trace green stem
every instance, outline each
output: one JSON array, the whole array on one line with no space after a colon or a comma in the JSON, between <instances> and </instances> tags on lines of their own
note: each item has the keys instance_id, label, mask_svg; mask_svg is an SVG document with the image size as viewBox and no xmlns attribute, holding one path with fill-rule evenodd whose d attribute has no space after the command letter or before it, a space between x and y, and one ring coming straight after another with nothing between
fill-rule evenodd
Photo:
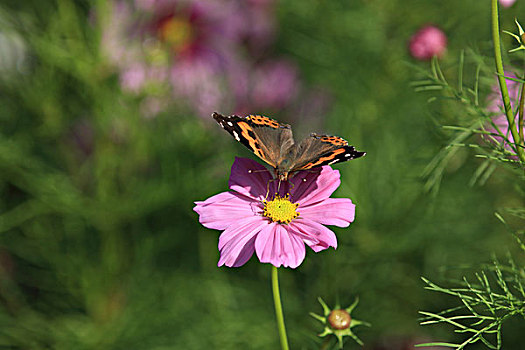
<instances>
[{"instance_id":1,"label":"green stem","mask_svg":"<svg viewBox=\"0 0 525 350\"><path fill-rule=\"evenodd\" d=\"M504 104L506 117L507 117L508 124L516 146L516 151L520 160L525 163L525 154L523 148L519 146L520 141L511 105L508 91L505 79L501 52L499 27L498 12L498 0L492 0L492 33L494 48L496 70L498 74L498 80Z\"/></svg>"},{"instance_id":2,"label":"green stem","mask_svg":"<svg viewBox=\"0 0 525 350\"><path fill-rule=\"evenodd\" d=\"M284 321L284 319L280 297L278 277L278 268L272 265L272 288L276 315L278 328L279 332L281 347L282 350L289 350L286 331Z\"/></svg>"},{"instance_id":3,"label":"green stem","mask_svg":"<svg viewBox=\"0 0 525 350\"><path fill-rule=\"evenodd\" d=\"M524 123L524 111L525 89L525 84L521 82L521 91L519 105L519 114L518 125L519 143L518 147L525 145L524 140L524 135L523 131ZM522 78L523 80L525 77L525 73Z\"/></svg>"}]
</instances>

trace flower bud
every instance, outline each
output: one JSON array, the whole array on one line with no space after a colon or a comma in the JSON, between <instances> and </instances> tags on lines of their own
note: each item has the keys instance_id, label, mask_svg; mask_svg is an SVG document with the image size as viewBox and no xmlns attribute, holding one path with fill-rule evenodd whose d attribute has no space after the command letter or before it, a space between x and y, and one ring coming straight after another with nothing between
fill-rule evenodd
<instances>
[{"instance_id":1,"label":"flower bud","mask_svg":"<svg viewBox=\"0 0 525 350\"><path fill-rule=\"evenodd\" d=\"M499 0L500 5L504 7L508 7L512 6L515 2L517 0Z\"/></svg>"},{"instance_id":2,"label":"flower bud","mask_svg":"<svg viewBox=\"0 0 525 350\"><path fill-rule=\"evenodd\" d=\"M341 309L335 309L330 312L327 319L329 324L331 328L338 330L346 329L350 327L351 321L351 317L349 313L345 310Z\"/></svg>"},{"instance_id":3,"label":"flower bud","mask_svg":"<svg viewBox=\"0 0 525 350\"><path fill-rule=\"evenodd\" d=\"M323 300L319 296L318 300L323 308L323 316L311 312L310 315L319 321L324 324L324 330L318 336L323 337L332 334L337 338L339 344L339 348L343 349L343 337L349 336L360 345L364 345L362 342L352 330L353 327L361 325L370 326L367 322L357 320L350 315L358 303L358 297L350 306L345 309L341 309L338 305L334 309L330 309Z\"/></svg>"},{"instance_id":4,"label":"flower bud","mask_svg":"<svg viewBox=\"0 0 525 350\"><path fill-rule=\"evenodd\" d=\"M447 44L447 38L443 31L435 26L427 25L422 28L412 36L409 42L409 50L411 55L418 60L430 60L433 56L442 57L446 50Z\"/></svg>"}]
</instances>

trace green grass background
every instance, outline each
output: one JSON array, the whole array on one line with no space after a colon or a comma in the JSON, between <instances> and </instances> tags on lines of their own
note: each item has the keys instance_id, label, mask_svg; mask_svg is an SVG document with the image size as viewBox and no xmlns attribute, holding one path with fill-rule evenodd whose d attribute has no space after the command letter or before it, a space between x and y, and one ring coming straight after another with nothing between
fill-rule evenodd
<instances>
[{"instance_id":1,"label":"green grass background","mask_svg":"<svg viewBox=\"0 0 525 350\"><path fill-rule=\"evenodd\" d=\"M201 227L192 203L227 189L228 172L235 156L253 157L210 120L204 120L175 105L152 120L142 118L137 99L120 92L116 75L109 74L97 47L98 29L89 22L90 1L4 2L0 7L28 41L32 54L30 71L0 81L0 349L277 349L278 341L270 284L270 267L253 259L240 269L217 268L219 232ZM368 155L362 159L335 166L342 172L342 184L334 196L351 198L357 205L356 221L347 229L334 228L340 247L315 254L310 250L300 268L280 270L282 299L292 349L319 349L321 325L307 314L311 311L322 313L316 297L320 296L329 304L349 305L357 295L361 299L354 316L373 325L356 330L368 349L402 349L398 342L435 340L456 341L462 336L452 334L447 328L418 326L418 310L438 311L449 306L453 300L424 290L420 275L438 281L465 273L457 267L471 268L490 261L492 252L501 256L511 248L511 237L492 214L499 208L521 203L512 186L513 176L498 170L485 186L467 186L479 162L465 149L452 160L435 197L424 190L423 169L449 139L436 120L454 121L461 110L444 104L427 105L428 94L416 94L408 84L419 76L412 64L426 69L430 64L412 60L407 51L408 38L421 26L431 22L443 28L450 42L443 64L452 75L460 50L471 47L478 53L490 55L489 1L400 1L394 0L316 1L278 1L278 34L275 51L298 64L306 86L322 85L333 94L331 110L315 119L302 120L300 114L289 121L299 133L324 132L343 136ZM78 120L89 120L94 126L94 153L85 160L77 153L67 135ZM504 335L504 348L518 350L523 324L515 324ZM502 12L502 29L514 30L513 19L524 9L520 3ZM344 348L358 348L350 340Z\"/></svg>"}]
</instances>

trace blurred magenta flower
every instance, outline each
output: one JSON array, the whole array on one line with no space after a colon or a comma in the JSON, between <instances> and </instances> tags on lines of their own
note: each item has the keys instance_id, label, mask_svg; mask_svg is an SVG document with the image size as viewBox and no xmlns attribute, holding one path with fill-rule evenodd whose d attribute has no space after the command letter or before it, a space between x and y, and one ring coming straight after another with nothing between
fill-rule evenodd
<instances>
[{"instance_id":1,"label":"blurred magenta flower","mask_svg":"<svg viewBox=\"0 0 525 350\"><path fill-rule=\"evenodd\" d=\"M291 105L295 99L300 93L300 86L298 70L294 64L284 59L274 58L259 63L245 70L248 74L238 76L237 81L241 84L236 91L237 103L235 112L239 114L248 114L254 110L262 110L279 111Z\"/></svg>"},{"instance_id":2,"label":"blurred magenta flower","mask_svg":"<svg viewBox=\"0 0 525 350\"><path fill-rule=\"evenodd\" d=\"M504 7L509 7L513 5L516 1L517 0L499 0L500 5L502 5Z\"/></svg>"},{"instance_id":3,"label":"blurred magenta flower","mask_svg":"<svg viewBox=\"0 0 525 350\"><path fill-rule=\"evenodd\" d=\"M432 25L426 25L416 32L411 38L409 42L409 50L411 55L418 60L430 60L433 56L442 57L446 50L447 44L447 38L443 31L437 27Z\"/></svg>"},{"instance_id":4,"label":"blurred magenta flower","mask_svg":"<svg viewBox=\"0 0 525 350\"><path fill-rule=\"evenodd\" d=\"M168 60L168 55L155 40L142 40L142 31L138 26L136 11L128 1L116 1L111 4L111 15L103 23L102 44L103 53L109 62L115 66L119 74L120 84L123 90L135 94L148 96L142 101L141 110L145 116L150 117L155 115L160 111L149 108L154 105L151 100L159 100L156 104L162 104L161 99L166 98L168 87L169 68L167 64Z\"/></svg>"},{"instance_id":5,"label":"blurred magenta flower","mask_svg":"<svg viewBox=\"0 0 525 350\"><path fill-rule=\"evenodd\" d=\"M180 103L185 104L201 115L208 116L211 110L226 109L238 112L244 110L263 109L275 111L286 107L296 95L300 85L296 68L291 62L264 56L273 40L276 26L273 0L224 1L214 0L135 0L134 4L120 0L114 2L111 18L106 23L103 38L103 46L109 59L118 69L122 88L129 92L148 96L170 94Z\"/></svg>"},{"instance_id":6,"label":"blurred magenta flower","mask_svg":"<svg viewBox=\"0 0 525 350\"><path fill-rule=\"evenodd\" d=\"M340 184L340 176L338 171L326 165L316 171L299 172L287 183L281 182L279 193L277 181L272 181L272 175L265 167L252 160L244 158L236 158L231 170L229 185L231 191L218 194L203 201L196 202L194 209L199 215L199 222L209 229L224 230L219 239L220 258L217 266L237 267L246 263L254 252L262 263L270 263L277 267L282 266L295 268L301 264L305 256L305 243L316 252L332 247L337 248L337 240L335 234L323 225L334 225L345 228L354 220L355 206L349 198L329 198ZM266 200L268 192L272 200Z\"/></svg>"},{"instance_id":7,"label":"blurred magenta flower","mask_svg":"<svg viewBox=\"0 0 525 350\"><path fill-rule=\"evenodd\" d=\"M500 133L505 136L506 140L501 136L492 135L498 142L502 142L507 150L511 151L512 149L509 143L514 143L514 139L510 131L504 108L504 106L498 81L492 87L492 92L487 98L487 111L495 114L491 121L496 125L497 129L491 124L487 127L487 131L496 134ZM517 101L519 101L520 87L520 83L510 79L506 79L507 86L512 108L514 109L517 105ZM517 78L513 73L506 72L505 77L516 79ZM518 115L516 115L515 119L516 125L518 122Z\"/></svg>"},{"instance_id":8,"label":"blurred magenta flower","mask_svg":"<svg viewBox=\"0 0 525 350\"><path fill-rule=\"evenodd\" d=\"M283 60L273 60L264 63L255 68L252 78L253 80L252 100L255 107L268 107L272 109L280 109L287 105L295 96L298 91L298 76L296 67L290 62Z\"/></svg>"}]
</instances>

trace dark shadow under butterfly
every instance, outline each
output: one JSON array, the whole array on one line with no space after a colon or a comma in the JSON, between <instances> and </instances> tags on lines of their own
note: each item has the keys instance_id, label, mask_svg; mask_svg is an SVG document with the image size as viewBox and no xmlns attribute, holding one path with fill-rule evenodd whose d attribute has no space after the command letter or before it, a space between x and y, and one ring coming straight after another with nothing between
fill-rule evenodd
<instances>
[{"instance_id":1,"label":"dark shadow under butterfly","mask_svg":"<svg viewBox=\"0 0 525 350\"><path fill-rule=\"evenodd\" d=\"M305 170L324 165L329 165L354 159L364 156L367 153L357 151L342 138L335 136L312 134L298 143L294 141L290 125L280 123L268 117L257 115L251 115L244 117L234 115L230 116L224 116L214 111L212 117L238 141L247 147L256 155L274 168L276 178L285 182L294 172Z\"/></svg>"}]
</instances>

